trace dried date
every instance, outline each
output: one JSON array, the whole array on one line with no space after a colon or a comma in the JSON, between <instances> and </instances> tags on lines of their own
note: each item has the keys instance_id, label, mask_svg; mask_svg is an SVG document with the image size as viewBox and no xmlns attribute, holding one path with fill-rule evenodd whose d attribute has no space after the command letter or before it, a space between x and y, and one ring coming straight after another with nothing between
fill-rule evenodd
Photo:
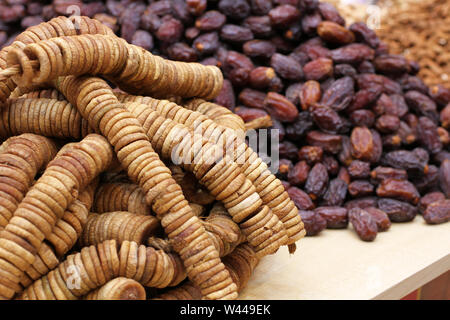
<instances>
[{"instance_id":1,"label":"dried date","mask_svg":"<svg viewBox=\"0 0 450 320\"><path fill-rule=\"evenodd\" d=\"M443 146L438 134L438 128L433 121L426 117L420 117L419 119L418 128L417 126L419 136L419 140L422 146L426 149L432 154L437 153L442 150Z\"/></svg>"},{"instance_id":2,"label":"dried date","mask_svg":"<svg viewBox=\"0 0 450 320\"><path fill-rule=\"evenodd\" d=\"M310 106L309 110L311 114L316 125L323 131L329 133L335 134L347 131L349 123L342 118L340 116L336 111L331 108L321 104L315 104Z\"/></svg>"},{"instance_id":3,"label":"dried date","mask_svg":"<svg viewBox=\"0 0 450 320\"><path fill-rule=\"evenodd\" d=\"M268 59L274 55L276 51L276 47L272 42L265 40L251 40L246 42L243 46L243 50L246 55L250 57L257 58L261 58Z\"/></svg>"},{"instance_id":4,"label":"dried date","mask_svg":"<svg viewBox=\"0 0 450 320\"><path fill-rule=\"evenodd\" d=\"M261 109L253 108L249 108L241 106L238 107L233 111L242 118L245 123L252 121L256 119L261 118L268 116L268 114L265 110Z\"/></svg>"},{"instance_id":5,"label":"dried date","mask_svg":"<svg viewBox=\"0 0 450 320\"><path fill-rule=\"evenodd\" d=\"M299 210L312 210L316 207L315 206L311 199L305 192L298 188L294 186L291 186L287 191L290 197L295 204Z\"/></svg>"},{"instance_id":6,"label":"dried date","mask_svg":"<svg viewBox=\"0 0 450 320\"><path fill-rule=\"evenodd\" d=\"M392 167L398 169L404 169L409 173L415 175L421 175L425 173L428 169L428 159L420 156L417 152L405 150L397 150L386 153L382 158L381 164L385 166Z\"/></svg>"},{"instance_id":7,"label":"dried date","mask_svg":"<svg viewBox=\"0 0 450 320\"><path fill-rule=\"evenodd\" d=\"M354 208L360 208L364 209L370 207L378 207L377 200L379 199L375 197L363 197L365 198L361 198L353 200L348 201L345 203L345 207L349 210L353 209Z\"/></svg>"},{"instance_id":8,"label":"dried date","mask_svg":"<svg viewBox=\"0 0 450 320\"><path fill-rule=\"evenodd\" d=\"M325 166L330 176L335 176L338 174L340 167L338 162L333 156L329 155L325 155L323 158L322 162Z\"/></svg>"},{"instance_id":9,"label":"dried date","mask_svg":"<svg viewBox=\"0 0 450 320\"><path fill-rule=\"evenodd\" d=\"M327 227L327 223L325 219L319 214L314 211L300 210L299 209L299 214L306 230L306 235L309 236L315 236L317 235Z\"/></svg>"},{"instance_id":10,"label":"dried date","mask_svg":"<svg viewBox=\"0 0 450 320\"><path fill-rule=\"evenodd\" d=\"M217 32L209 32L211 33L206 33L201 35L194 40L193 44L193 48L196 49L197 53L200 55L208 55L213 53L218 49L219 45L219 38ZM172 35L170 34L165 34L164 36L168 41ZM158 30L157 37L161 40L159 35L158 37L158 34L162 27ZM232 52L230 52L229 57L231 53Z\"/></svg>"},{"instance_id":11,"label":"dried date","mask_svg":"<svg viewBox=\"0 0 450 320\"><path fill-rule=\"evenodd\" d=\"M245 105L246 106L252 108L260 108L260 109L264 108L264 101L267 95L263 92L255 90L248 88L244 88L246 89L242 90L238 97L239 101Z\"/></svg>"},{"instance_id":12,"label":"dried date","mask_svg":"<svg viewBox=\"0 0 450 320\"><path fill-rule=\"evenodd\" d=\"M289 170L288 176L288 180L291 185L295 186L299 186L303 185L306 181L310 170L310 166L305 162L307 161L301 161L297 163L296 163L291 170Z\"/></svg>"},{"instance_id":13,"label":"dried date","mask_svg":"<svg viewBox=\"0 0 450 320\"><path fill-rule=\"evenodd\" d=\"M369 207L364 209L366 211L370 214L375 221L377 225L378 232L382 232L386 231L390 228L391 224L391 222L387 214L383 211L377 208L371 207Z\"/></svg>"},{"instance_id":14,"label":"dried date","mask_svg":"<svg viewBox=\"0 0 450 320\"><path fill-rule=\"evenodd\" d=\"M281 159L280 158L278 167L277 178L278 178L282 180L287 180L288 176L290 172L293 168L293 162L288 159Z\"/></svg>"},{"instance_id":15,"label":"dried date","mask_svg":"<svg viewBox=\"0 0 450 320\"><path fill-rule=\"evenodd\" d=\"M305 160L309 165L313 165L318 162L322 162L323 154L323 150L321 147L317 146L304 146L300 148L298 155L299 160Z\"/></svg>"},{"instance_id":16,"label":"dried date","mask_svg":"<svg viewBox=\"0 0 450 320\"><path fill-rule=\"evenodd\" d=\"M366 109L362 109L360 110L356 110L352 112L349 116L349 118L353 125L357 125L364 126L369 128L373 126L375 122L375 114L371 111Z\"/></svg>"},{"instance_id":17,"label":"dried date","mask_svg":"<svg viewBox=\"0 0 450 320\"><path fill-rule=\"evenodd\" d=\"M235 94L232 85L230 81L226 79L224 79L222 88L220 92L214 100L214 102L227 108L233 111L235 108L236 103L235 98Z\"/></svg>"},{"instance_id":18,"label":"dried date","mask_svg":"<svg viewBox=\"0 0 450 320\"><path fill-rule=\"evenodd\" d=\"M355 41L355 36L353 32L342 26L336 23L329 21L323 21L318 25L317 30L318 35L324 40L331 43L342 45L351 43Z\"/></svg>"},{"instance_id":19,"label":"dried date","mask_svg":"<svg viewBox=\"0 0 450 320\"><path fill-rule=\"evenodd\" d=\"M407 180L385 179L381 183L377 189L377 195L380 197L394 198L412 203L413 205L417 204L420 198L420 195L416 188L412 183Z\"/></svg>"},{"instance_id":20,"label":"dried date","mask_svg":"<svg viewBox=\"0 0 450 320\"><path fill-rule=\"evenodd\" d=\"M377 84L373 86L366 89L363 89L356 92L350 105L347 109L348 110L345 111L350 112L368 107L370 107L378 98L382 92L384 88L380 85Z\"/></svg>"},{"instance_id":21,"label":"dried date","mask_svg":"<svg viewBox=\"0 0 450 320\"><path fill-rule=\"evenodd\" d=\"M411 175L410 179L411 181L421 193L431 189L438 188L439 180L439 168L433 165L429 165L426 171L427 172L420 176Z\"/></svg>"},{"instance_id":22,"label":"dried date","mask_svg":"<svg viewBox=\"0 0 450 320\"><path fill-rule=\"evenodd\" d=\"M364 179L369 177L371 171L370 170L370 163L358 160L353 160L350 164L347 169L349 174L352 179Z\"/></svg>"},{"instance_id":23,"label":"dried date","mask_svg":"<svg viewBox=\"0 0 450 320\"><path fill-rule=\"evenodd\" d=\"M298 142L302 139L307 132L310 133L314 125L313 121L309 112L300 112L295 122L287 124L286 127L286 134L287 138L291 140L291 141Z\"/></svg>"},{"instance_id":24,"label":"dried date","mask_svg":"<svg viewBox=\"0 0 450 320\"><path fill-rule=\"evenodd\" d=\"M436 103L431 99L427 96L417 91L408 91L405 95L405 100L411 109L412 109L419 114L429 118L437 124L439 120L439 112L438 114Z\"/></svg>"},{"instance_id":25,"label":"dried date","mask_svg":"<svg viewBox=\"0 0 450 320\"><path fill-rule=\"evenodd\" d=\"M342 180L348 184L351 182L351 178L348 172L347 168L343 167L340 167L337 177L338 178Z\"/></svg>"},{"instance_id":26,"label":"dried date","mask_svg":"<svg viewBox=\"0 0 450 320\"><path fill-rule=\"evenodd\" d=\"M381 73L386 74L402 74L409 71L409 64L407 60L403 56L397 55L388 54L386 55L380 55L375 58L374 63L376 70Z\"/></svg>"},{"instance_id":27,"label":"dried date","mask_svg":"<svg viewBox=\"0 0 450 320\"><path fill-rule=\"evenodd\" d=\"M407 180L408 176L406 170L379 166L375 168L375 169L371 171L370 175L373 182L378 184L382 182L384 180L388 179Z\"/></svg>"},{"instance_id":28,"label":"dried date","mask_svg":"<svg viewBox=\"0 0 450 320\"><path fill-rule=\"evenodd\" d=\"M362 161L370 161L373 159L375 151L374 141L372 131L365 127L355 127L352 132L350 137L351 147L353 157Z\"/></svg>"},{"instance_id":29,"label":"dried date","mask_svg":"<svg viewBox=\"0 0 450 320\"><path fill-rule=\"evenodd\" d=\"M322 16L324 20L331 21L341 25L345 25L345 20L339 13L335 6L327 2L319 2L318 7L319 11Z\"/></svg>"},{"instance_id":30,"label":"dried date","mask_svg":"<svg viewBox=\"0 0 450 320\"><path fill-rule=\"evenodd\" d=\"M373 60L375 53L373 49L366 45L357 43L353 43L355 44L350 44L331 51L331 57L335 64L339 64L341 63L355 65L360 63L366 59Z\"/></svg>"},{"instance_id":31,"label":"dried date","mask_svg":"<svg viewBox=\"0 0 450 320\"><path fill-rule=\"evenodd\" d=\"M432 99L438 104L441 106L444 106L450 103L450 89L443 86L443 85L440 84L432 86L429 90L429 94Z\"/></svg>"},{"instance_id":32,"label":"dried date","mask_svg":"<svg viewBox=\"0 0 450 320\"><path fill-rule=\"evenodd\" d=\"M324 105L333 109L337 111L341 111L346 109L352 101L354 94L354 80L350 77L343 77L333 82L330 86L324 93L321 102Z\"/></svg>"},{"instance_id":33,"label":"dried date","mask_svg":"<svg viewBox=\"0 0 450 320\"><path fill-rule=\"evenodd\" d=\"M348 213L346 208L335 206L329 206L327 207L320 207L315 209L314 211L325 219L327 224L327 228L332 229L343 229L347 228L348 222Z\"/></svg>"},{"instance_id":34,"label":"dried date","mask_svg":"<svg viewBox=\"0 0 450 320\"><path fill-rule=\"evenodd\" d=\"M225 15L231 19L236 20L241 20L247 17L250 13L250 6L246 0L220 0L218 6L220 11L225 14Z\"/></svg>"},{"instance_id":35,"label":"dried date","mask_svg":"<svg viewBox=\"0 0 450 320\"><path fill-rule=\"evenodd\" d=\"M431 203L426 209L423 215L424 218L427 224L439 224L444 223L450 221L450 199L444 199L446 200L442 200Z\"/></svg>"},{"instance_id":36,"label":"dried date","mask_svg":"<svg viewBox=\"0 0 450 320\"><path fill-rule=\"evenodd\" d=\"M445 195L442 192L436 191L428 193L422 197L421 198L418 204L418 209L421 214L424 214L427 208L431 203L439 201L444 200L446 199Z\"/></svg>"},{"instance_id":37,"label":"dried date","mask_svg":"<svg viewBox=\"0 0 450 320\"><path fill-rule=\"evenodd\" d=\"M309 145L317 146L321 147L325 151L334 154L338 153L342 147L342 142L343 136L336 135L332 134L328 134L317 130L313 130L308 132L306 136L306 140Z\"/></svg>"},{"instance_id":38,"label":"dried date","mask_svg":"<svg viewBox=\"0 0 450 320\"><path fill-rule=\"evenodd\" d=\"M216 10L212 10L205 12L202 16L198 17L195 22L195 27L202 31L206 31L207 32L219 30L225 24L226 20L226 16Z\"/></svg>"},{"instance_id":39,"label":"dried date","mask_svg":"<svg viewBox=\"0 0 450 320\"><path fill-rule=\"evenodd\" d=\"M275 118L283 122L292 122L296 120L298 116L298 109L287 99L282 95L275 92L269 92L266 96L264 102L264 106L267 111Z\"/></svg>"},{"instance_id":40,"label":"dried date","mask_svg":"<svg viewBox=\"0 0 450 320\"><path fill-rule=\"evenodd\" d=\"M417 208L406 202L401 201L387 198L380 198L377 203L380 210L386 212L392 222L407 222L412 221L415 217L417 213Z\"/></svg>"},{"instance_id":41,"label":"dried date","mask_svg":"<svg viewBox=\"0 0 450 320\"><path fill-rule=\"evenodd\" d=\"M327 189L322 199L323 200L322 204L325 206L341 206L344 204L347 194L348 186L347 182L339 178L336 178L331 180Z\"/></svg>"},{"instance_id":42,"label":"dried date","mask_svg":"<svg viewBox=\"0 0 450 320\"><path fill-rule=\"evenodd\" d=\"M354 78L357 74L357 72L354 67L348 64L336 64L334 68L334 76L337 78L339 78L347 76Z\"/></svg>"},{"instance_id":43,"label":"dried date","mask_svg":"<svg viewBox=\"0 0 450 320\"><path fill-rule=\"evenodd\" d=\"M355 180L350 183L348 187L348 191L351 196L355 198L358 198L371 195L374 191L374 187L369 181L365 180Z\"/></svg>"},{"instance_id":44,"label":"dried date","mask_svg":"<svg viewBox=\"0 0 450 320\"><path fill-rule=\"evenodd\" d=\"M250 16L244 20L243 25L244 26L250 29L254 35L254 36L259 37L265 38L271 35L272 33L272 29L271 22L269 16Z\"/></svg>"},{"instance_id":45,"label":"dried date","mask_svg":"<svg viewBox=\"0 0 450 320\"><path fill-rule=\"evenodd\" d=\"M358 42L362 42L368 44L371 48L376 49L377 49L380 43L380 41L374 30L370 29L364 22L356 22L351 25L349 29L354 33L355 37Z\"/></svg>"},{"instance_id":46,"label":"dried date","mask_svg":"<svg viewBox=\"0 0 450 320\"><path fill-rule=\"evenodd\" d=\"M273 54L270 62L270 66L274 69L279 76L284 79L295 81L301 80L304 76L303 72L302 67L299 63L292 58L288 56L277 53Z\"/></svg>"},{"instance_id":47,"label":"dried date","mask_svg":"<svg viewBox=\"0 0 450 320\"><path fill-rule=\"evenodd\" d=\"M307 63L303 66L303 70L306 80L313 80L320 81L333 76L333 60L326 58L319 58Z\"/></svg>"},{"instance_id":48,"label":"dried date","mask_svg":"<svg viewBox=\"0 0 450 320\"><path fill-rule=\"evenodd\" d=\"M348 214L349 220L360 239L364 241L374 241L377 235L378 229L375 219L365 210L360 208L354 208L349 210Z\"/></svg>"},{"instance_id":49,"label":"dried date","mask_svg":"<svg viewBox=\"0 0 450 320\"><path fill-rule=\"evenodd\" d=\"M249 79L249 83L253 88L258 89L264 89L269 88L273 86L274 82L280 81L280 79L276 77L275 70L274 72L273 68L267 67L258 67L254 69L250 72Z\"/></svg>"},{"instance_id":50,"label":"dried date","mask_svg":"<svg viewBox=\"0 0 450 320\"><path fill-rule=\"evenodd\" d=\"M300 94L299 92L299 98L300 104L303 110L307 110L313 105L320 101L322 93L321 94L321 89L320 85L317 81L311 80L306 82L301 86Z\"/></svg>"},{"instance_id":51,"label":"dried date","mask_svg":"<svg viewBox=\"0 0 450 320\"><path fill-rule=\"evenodd\" d=\"M286 141L282 141L279 145L279 152L280 158L286 158L296 162L298 159L298 147L294 144L292 142Z\"/></svg>"},{"instance_id":52,"label":"dried date","mask_svg":"<svg viewBox=\"0 0 450 320\"><path fill-rule=\"evenodd\" d=\"M329 178L327 170L325 166L321 163L316 163L313 167L309 173L307 180L305 184L305 190L314 201L324 195L328 186Z\"/></svg>"},{"instance_id":53,"label":"dried date","mask_svg":"<svg viewBox=\"0 0 450 320\"><path fill-rule=\"evenodd\" d=\"M396 132L399 128L400 124L400 120L397 116L393 115L386 114L381 116L376 120L375 126L378 131L384 133L389 133Z\"/></svg>"},{"instance_id":54,"label":"dried date","mask_svg":"<svg viewBox=\"0 0 450 320\"><path fill-rule=\"evenodd\" d=\"M446 107L441 110L440 114L440 118L441 124L444 128L449 129L450 129L450 102Z\"/></svg>"},{"instance_id":55,"label":"dried date","mask_svg":"<svg viewBox=\"0 0 450 320\"><path fill-rule=\"evenodd\" d=\"M272 25L282 28L286 28L287 27L299 19L300 15L300 11L294 6L287 4L283 4L285 5L280 5L270 10L268 14L270 18Z\"/></svg>"}]
</instances>

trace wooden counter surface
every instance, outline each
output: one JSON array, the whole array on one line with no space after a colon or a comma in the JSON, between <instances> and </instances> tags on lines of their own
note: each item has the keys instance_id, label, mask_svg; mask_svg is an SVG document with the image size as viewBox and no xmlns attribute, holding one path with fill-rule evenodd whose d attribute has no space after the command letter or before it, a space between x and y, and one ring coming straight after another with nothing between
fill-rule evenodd
<instances>
[{"instance_id":1,"label":"wooden counter surface","mask_svg":"<svg viewBox=\"0 0 450 320\"><path fill-rule=\"evenodd\" d=\"M426 225L422 217L418 215L412 223L393 223L389 231L379 233L374 242L362 242L351 227L344 230L325 230L317 237L305 237L297 243L297 252L290 256L285 246L274 255L262 259L247 287L241 294L240 299L280 299L287 300L298 299L302 300L317 299L399 299L437 277L450 269L450 223L439 225Z\"/></svg>"}]
</instances>

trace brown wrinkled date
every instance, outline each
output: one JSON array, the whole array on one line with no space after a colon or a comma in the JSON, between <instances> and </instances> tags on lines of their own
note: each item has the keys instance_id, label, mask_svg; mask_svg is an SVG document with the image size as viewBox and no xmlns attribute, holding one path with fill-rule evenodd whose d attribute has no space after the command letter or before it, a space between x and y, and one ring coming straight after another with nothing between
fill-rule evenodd
<instances>
[{"instance_id":1,"label":"brown wrinkled date","mask_svg":"<svg viewBox=\"0 0 450 320\"><path fill-rule=\"evenodd\" d=\"M373 158L374 150L374 142L372 132L368 128L364 127L355 127L352 132L350 140L351 144L351 152L353 156L357 159L364 161L369 161Z\"/></svg>"},{"instance_id":2,"label":"brown wrinkled date","mask_svg":"<svg viewBox=\"0 0 450 320\"><path fill-rule=\"evenodd\" d=\"M301 161L297 163L289 171L287 177L290 184L294 186L299 186L303 185L306 181L310 170L310 166L308 165L306 161Z\"/></svg>"},{"instance_id":3,"label":"brown wrinkled date","mask_svg":"<svg viewBox=\"0 0 450 320\"><path fill-rule=\"evenodd\" d=\"M264 103L265 109L276 119L285 122L292 122L296 120L299 114L298 110L288 99L281 95L275 92L269 92L266 96Z\"/></svg>"},{"instance_id":4,"label":"brown wrinkled date","mask_svg":"<svg viewBox=\"0 0 450 320\"><path fill-rule=\"evenodd\" d=\"M378 208L383 211L387 214L392 222L405 222L412 221L415 217L417 213L417 208L406 202L401 201L392 199L384 198L378 199Z\"/></svg>"},{"instance_id":5,"label":"brown wrinkled date","mask_svg":"<svg viewBox=\"0 0 450 320\"><path fill-rule=\"evenodd\" d=\"M374 191L374 187L369 181L365 180L354 180L349 184L348 189L349 194L354 198L358 198L371 195Z\"/></svg>"},{"instance_id":6,"label":"brown wrinkled date","mask_svg":"<svg viewBox=\"0 0 450 320\"><path fill-rule=\"evenodd\" d=\"M321 147L317 146L305 146L301 148L300 149L298 153L298 159L301 160L305 160L309 165L313 165L318 162L322 162L323 156L323 150Z\"/></svg>"},{"instance_id":7,"label":"brown wrinkled date","mask_svg":"<svg viewBox=\"0 0 450 320\"><path fill-rule=\"evenodd\" d=\"M420 198L420 195L415 186L410 182L406 180L388 179L384 179L381 183L377 189L377 195L381 197L385 197L394 198L412 203L414 205L418 203Z\"/></svg>"},{"instance_id":8,"label":"brown wrinkled date","mask_svg":"<svg viewBox=\"0 0 450 320\"><path fill-rule=\"evenodd\" d=\"M312 106L320 101L321 97L321 89L320 85L317 81L311 80L304 83L304 84L300 86L300 93L297 92L300 104L302 108L302 110L307 110ZM450 117L449 120L450 122Z\"/></svg>"},{"instance_id":9,"label":"brown wrinkled date","mask_svg":"<svg viewBox=\"0 0 450 320\"><path fill-rule=\"evenodd\" d=\"M297 187L291 186L287 191L289 195L296 205L300 210L311 210L315 208L315 206L313 202L309 196L303 191Z\"/></svg>"},{"instance_id":10,"label":"brown wrinkled date","mask_svg":"<svg viewBox=\"0 0 450 320\"><path fill-rule=\"evenodd\" d=\"M318 35L325 41L337 44L348 44L354 42L355 38L353 32L346 28L334 22L330 21L323 21L318 25L317 30Z\"/></svg>"},{"instance_id":11,"label":"brown wrinkled date","mask_svg":"<svg viewBox=\"0 0 450 320\"><path fill-rule=\"evenodd\" d=\"M426 210L423 214L423 216L425 220L428 224L439 224L450 221L450 199L444 199L446 200L441 200L433 202L427 206Z\"/></svg>"},{"instance_id":12,"label":"brown wrinkled date","mask_svg":"<svg viewBox=\"0 0 450 320\"><path fill-rule=\"evenodd\" d=\"M379 232L387 231L390 227L391 226L391 222L386 212L374 207L368 207L364 209L370 214L375 221L377 225L378 231Z\"/></svg>"},{"instance_id":13,"label":"brown wrinkled date","mask_svg":"<svg viewBox=\"0 0 450 320\"><path fill-rule=\"evenodd\" d=\"M375 219L366 210L359 208L352 208L348 213L349 220L360 239L364 241L372 241L376 238L378 231L378 227Z\"/></svg>"},{"instance_id":14,"label":"brown wrinkled date","mask_svg":"<svg viewBox=\"0 0 450 320\"><path fill-rule=\"evenodd\" d=\"M369 177L370 173L370 163L358 160L353 160L347 168L349 176L353 179L364 179Z\"/></svg>"},{"instance_id":15,"label":"brown wrinkled date","mask_svg":"<svg viewBox=\"0 0 450 320\"><path fill-rule=\"evenodd\" d=\"M305 234L308 236L315 236L317 235L327 227L327 220L318 213L319 212L313 211L303 210L299 210L299 213L301 217L305 227L307 233Z\"/></svg>"},{"instance_id":16,"label":"brown wrinkled date","mask_svg":"<svg viewBox=\"0 0 450 320\"><path fill-rule=\"evenodd\" d=\"M433 192L428 193L421 198L418 204L418 209L421 214L423 214L426 210L428 206L429 205L434 202L447 199L446 198L445 196L442 192L437 191Z\"/></svg>"},{"instance_id":17,"label":"brown wrinkled date","mask_svg":"<svg viewBox=\"0 0 450 320\"><path fill-rule=\"evenodd\" d=\"M344 203L347 196L348 183L344 180L340 178L336 178L331 180L329 184L328 188L322 199L322 204L328 206L342 206Z\"/></svg>"},{"instance_id":18,"label":"brown wrinkled date","mask_svg":"<svg viewBox=\"0 0 450 320\"><path fill-rule=\"evenodd\" d=\"M312 199L315 200L319 199L326 191L328 185L329 179L328 171L325 166L321 163L316 163L312 168L308 175L305 185L305 190Z\"/></svg>"},{"instance_id":19,"label":"brown wrinkled date","mask_svg":"<svg viewBox=\"0 0 450 320\"><path fill-rule=\"evenodd\" d=\"M346 208L340 207L320 207L315 209L315 212L321 216L325 219L327 224L327 228L332 229L343 229L347 228L348 222L348 213Z\"/></svg>"}]
</instances>

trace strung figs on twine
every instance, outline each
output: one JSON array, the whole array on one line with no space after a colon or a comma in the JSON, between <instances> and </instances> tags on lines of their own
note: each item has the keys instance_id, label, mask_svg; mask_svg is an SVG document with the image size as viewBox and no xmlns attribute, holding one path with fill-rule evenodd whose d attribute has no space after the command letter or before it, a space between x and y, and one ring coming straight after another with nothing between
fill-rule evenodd
<instances>
[{"instance_id":1,"label":"strung figs on twine","mask_svg":"<svg viewBox=\"0 0 450 320\"><path fill-rule=\"evenodd\" d=\"M227 109L207 101L219 93L224 78L217 67L165 60L119 38L97 21L82 16L78 28L70 18L59 17L28 29L9 46L0 51L0 137L7 140L0 146L0 193L0 298L7 299L235 299L248 281L259 260L287 244L291 253L295 252L295 243L306 234L297 209L280 182L252 149L244 143L245 126L242 120ZM173 289L147 298L144 287ZM73 282L72 270L77 270L76 286ZM122 90L113 90L106 80Z\"/></svg>"}]
</instances>

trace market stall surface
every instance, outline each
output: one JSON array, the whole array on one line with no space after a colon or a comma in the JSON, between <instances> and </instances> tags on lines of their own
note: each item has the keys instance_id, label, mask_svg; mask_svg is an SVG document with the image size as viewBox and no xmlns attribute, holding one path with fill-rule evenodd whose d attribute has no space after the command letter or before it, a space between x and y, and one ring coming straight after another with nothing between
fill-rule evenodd
<instances>
[{"instance_id":1,"label":"market stall surface","mask_svg":"<svg viewBox=\"0 0 450 320\"><path fill-rule=\"evenodd\" d=\"M437 277L450 269L450 223L439 225L427 225L420 215L412 222L392 225L389 231L379 233L374 242L362 242L351 227L345 230L325 230L318 236L305 238L299 241L295 255L289 255L287 248L282 248L274 255L266 257L261 261L247 287L241 294L240 299L281 299L285 300L298 299L306 300L313 299L399 299Z\"/></svg>"}]
</instances>

